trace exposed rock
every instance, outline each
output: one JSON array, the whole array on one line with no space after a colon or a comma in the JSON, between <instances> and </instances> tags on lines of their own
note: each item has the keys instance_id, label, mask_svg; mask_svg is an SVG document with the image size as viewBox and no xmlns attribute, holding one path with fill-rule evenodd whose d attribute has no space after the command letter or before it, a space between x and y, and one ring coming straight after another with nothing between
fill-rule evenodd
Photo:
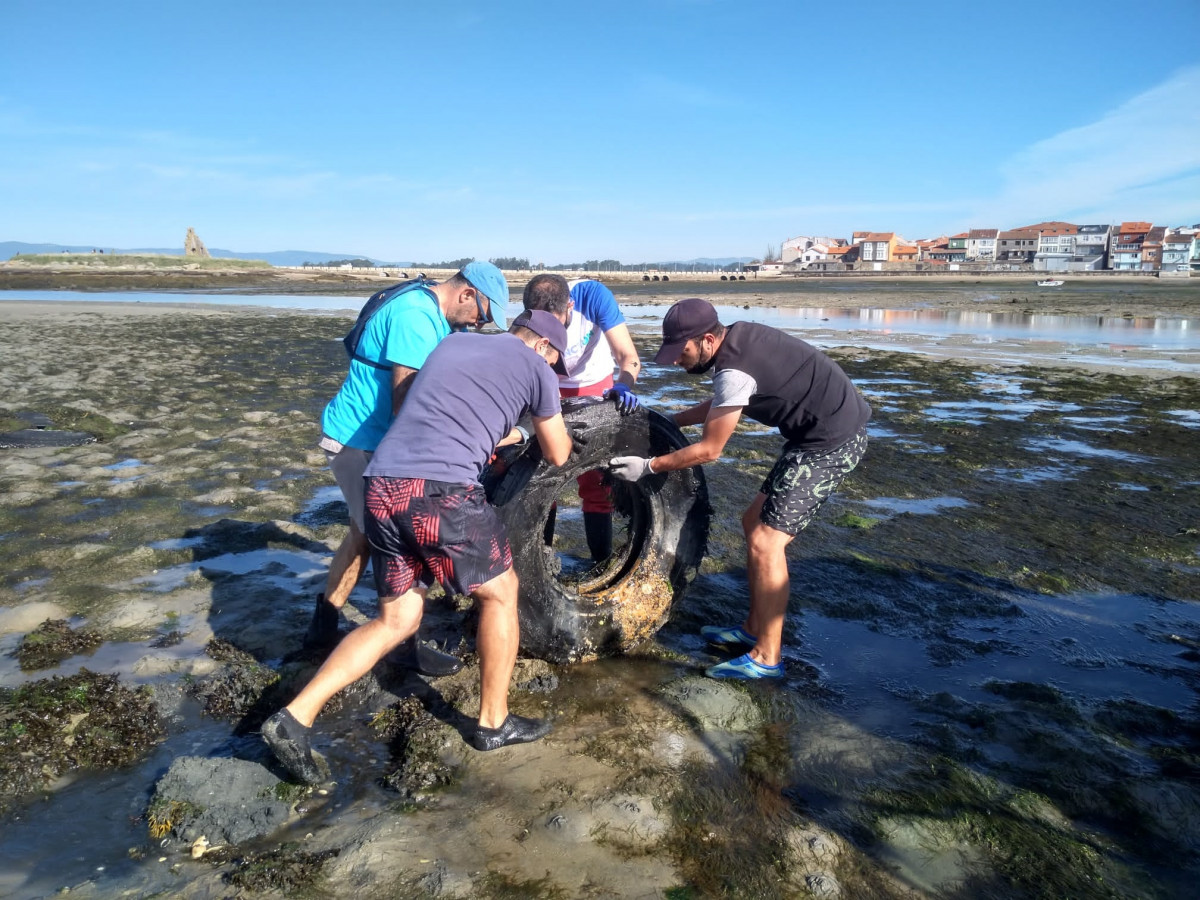
<instances>
[{"instance_id":1,"label":"exposed rock","mask_svg":"<svg viewBox=\"0 0 1200 900\"><path fill-rule=\"evenodd\" d=\"M805 882L807 889L814 897L825 898L836 898L841 895L841 887L834 876L826 873L815 873L807 876Z\"/></svg>"},{"instance_id":2,"label":"exposed rock","mask_svg":"<svg viewBox=\"0 0 1200 900\"><path fill-rule=\"evenodd\" d=\"M277 798L283 782L259 763L231 758L178 757L159 782L149 812L152 833L157 828L157 836L168 834L191 845L202 836L210 849L224 845L237 844L270 834L286 823L292 814L290 804Z\"/></svg>"},{"instance_id":3,"label":"exposed rock","mask_svg":"<svg viewBox=\"0 0 1200 900\"><path fill-rule=\"evenodd\" d=\"M186 235L184 248L186 257L211 258L210 254L202 241L196 234L193 228L189 227Z\"/></svg>"}]
</instances>

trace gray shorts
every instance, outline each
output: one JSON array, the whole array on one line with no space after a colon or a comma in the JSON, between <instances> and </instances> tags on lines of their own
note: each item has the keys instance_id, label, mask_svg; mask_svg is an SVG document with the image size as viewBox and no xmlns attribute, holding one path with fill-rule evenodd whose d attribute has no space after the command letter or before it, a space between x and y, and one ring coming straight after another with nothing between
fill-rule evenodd
<instances>
[{"instance_id":1,"label":"gray shorts","mask_svg":"<svg viewBox=\"0 0 1200 900\"><path fill-rule=\"evenodd\" d=\"M331 471L341 491L347 505L350 517L360 533L365 533L364 516L364 472L372 457L373 453L344 445L340 450L335 452L323 447Z\"/></svg>"},{"instance_id":2,"label":"gray shorts","mask_svg":"<svg viewBox=\"0 0 1200 900\"><path fill-rule=\"evenodd\" d=\"M846 443L832 450L806 451L785 446L782 454L760 488L766 498L759 519L766 525L794 536L809 524L819 508L841 482L858 464L867 449L867 434L865 425Z\"/></svg>"}]
</instances>

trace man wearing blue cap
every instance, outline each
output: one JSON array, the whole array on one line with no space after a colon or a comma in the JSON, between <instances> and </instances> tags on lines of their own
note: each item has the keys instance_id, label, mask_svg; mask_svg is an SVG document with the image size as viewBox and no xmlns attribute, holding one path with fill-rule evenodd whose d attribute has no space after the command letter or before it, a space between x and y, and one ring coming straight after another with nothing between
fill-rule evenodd
<instances>
[{"instance_id":1,"label":"man wearing blue cap","mask_svg":"<svg viewBox=\"0 0 1200 900\"><path fill-rule=\"evenodd\" d=\"M421 619L428 580L437 579L449 593L470 595L480 605L477 638L481 684L478 724L465 737L479 751L538 740L551 729L548 721L508 714L507 695L519 645L518 584L507 535L478 478L497 447L530 439L515 423L528 411L544 458L552 465L562 465L570 456L573 441L562 419L556 371L560 372L567 339L564 325L547 311L524 311L504 335L456 334L447 337L429 356L413 383L407 398L366 469L365 525L380 602L379 616L348 633L297 697L263 724L262 736L277 758L300 781L319 784L326 776L310 749L310 728L325 703L337 692L367 673L385 654L415 634Z\"/></svg>"},{"instance_id":2,"label":"man wearing blue cap","mask_svg":"<svg viewBox=\"0 0 1200 900\"><path fill-rule=\"evenodd\" d=\"M503 274L492 263L473 261L442 284L417 278L370 314L353 349L349 369L342 387L323 412L320 446L325 452L331 469L347 504L350 517L349 531L333 557L324 592L318 595L313 617L304 641L306 648L325 649L338 641L340 611L360 577L368 557L363 514L363 472L404 400L415 376L437 344L451 332L491 322L504 329L509 290ZM456 657L428 647L416 635L388 659L429 676L450 675L462 666Z\"/></svg>"}]
</instances>

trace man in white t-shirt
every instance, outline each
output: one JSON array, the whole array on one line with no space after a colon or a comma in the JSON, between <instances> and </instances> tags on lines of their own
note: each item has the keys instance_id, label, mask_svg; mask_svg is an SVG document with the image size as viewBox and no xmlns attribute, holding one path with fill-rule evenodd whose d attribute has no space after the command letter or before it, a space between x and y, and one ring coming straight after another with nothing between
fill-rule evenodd
<instances>
[{"instance_id":1,"label":"man in white t-shirt","mask_svg":"<svg viewBox=\"0 0 1200 900\"><path fill-rule=\"evenodd\" d=\"M561 275L546 273L535 276L524 289L523 304L526 309L541 309L552 313L567 325L568 342L565 360L568 374L559 378L561 397L601 396L615 400L622 415L629 415L641 405L632 390L642 366L623 315L611 290L596 280L579 280L568 283ZM610 488L603 483L604 472L596 470L579 475L578 482L586 538L593 561L598 563L608 559L612 550L612 501ZM546 525L545 540L549 545L554 533L554 512Z\"/></svg>"}]
</instances>

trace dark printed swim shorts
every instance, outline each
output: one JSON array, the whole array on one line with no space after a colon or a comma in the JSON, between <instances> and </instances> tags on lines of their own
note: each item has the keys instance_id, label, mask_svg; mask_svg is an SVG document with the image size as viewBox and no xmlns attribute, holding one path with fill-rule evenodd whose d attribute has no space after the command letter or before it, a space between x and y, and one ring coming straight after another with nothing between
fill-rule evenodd
<instances>
[{"instance_id":1,"label":"dark printed swim shorts","mask_svg":"<svg viewBox=\"0 0 1200 900\"><path fill-rule=\"evenodd\" d=\"M502 523L486 500L482 486L413 479L374 476L367 478L365 500L365 534L370 544L377 589L381 598L402 595L424 577L436 579L448 592L467 595L513 566L511 551Z\"/></svg>"},{"instance_id":2,"label":"dark printed swim shorts","mask_svg":"<svg viewBox=\"0 0 1200 900\"><path fill-rule=\"evenodd\" d=\"M767 525L794 536L807 526L823 503L843 480L859 463L867 448L867 434L865 425L851 440L833 450L807 451L786 447L759 490L767 496L759 518Z\"/></svg>"}]
</instances>

